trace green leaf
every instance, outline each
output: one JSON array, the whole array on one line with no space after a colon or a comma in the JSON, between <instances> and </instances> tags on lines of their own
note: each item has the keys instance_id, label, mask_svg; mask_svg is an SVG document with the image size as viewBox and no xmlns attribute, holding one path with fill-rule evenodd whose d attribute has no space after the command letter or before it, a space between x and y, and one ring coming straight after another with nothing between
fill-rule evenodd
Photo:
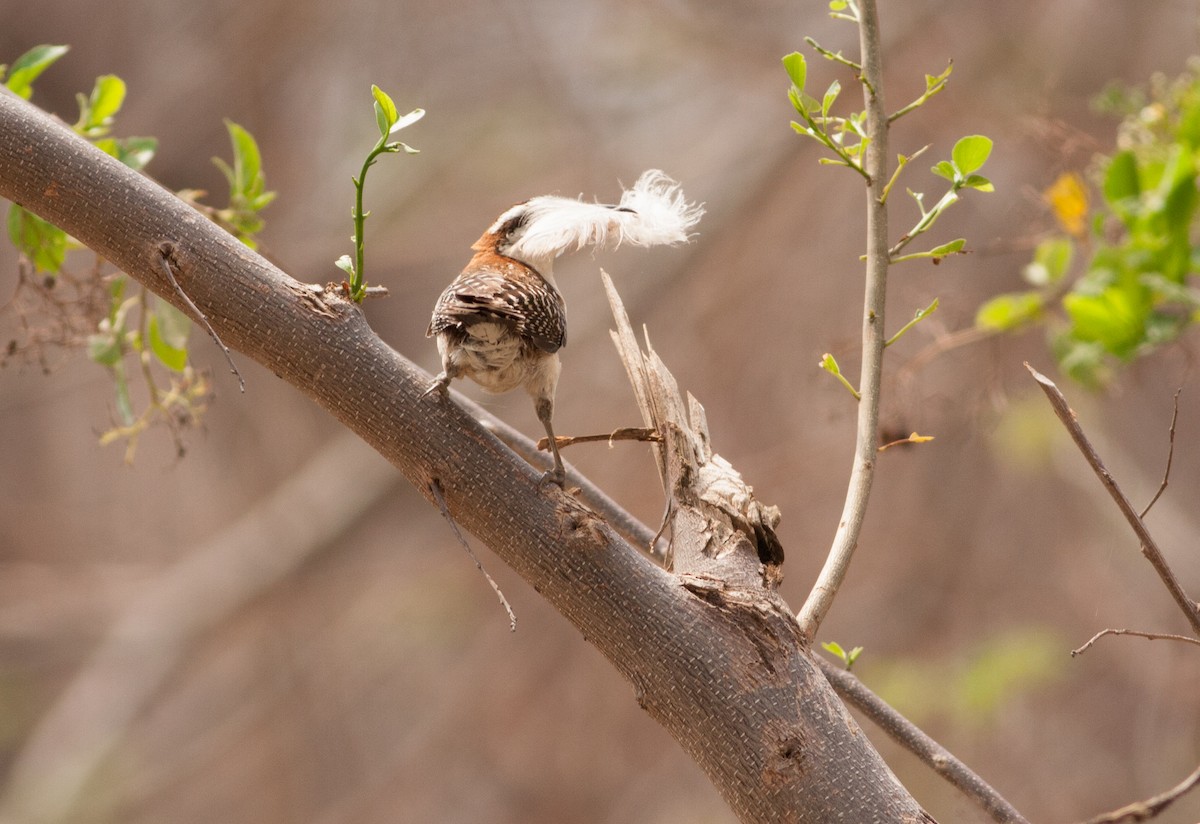
<instances>
[{"instance_id":1,"label":"green leaf","mask_svg":"<svg viewBox=\"0 0 1200 824\"><path fill-rule=\"evenodd\" d=\"M956 178L957 172L954 165L947 161L939 161L931 170L933 173L953 182Z\"/></svg>"},{"instance_id":2,"label":"green leaf","mask_svg":"<svg viewBox=\"0 0 1200 824\"><path fill-rule=\"evenodd\" d=\"M1038 319L1043 311L1044 299L1039 292L1001 294L989 300L981 306L976 315L975 324L978 328L1005 332L1020 328Z\"/></svg>"},{"instance_id":3,"label":"green leaf","mask_svg":"<svg viewBox=\"0 0 1200 824\"><path fill-rule=\"evenodd\" d=\"M353 261L348 254L344 254L335 261L335 265L353 279L355 273L355 269Z\"/></svg>"},{"instance_id":4,"label":"green leaf","mask_svg":"<svg viewBox=\"0 0 1200 824\"><path fill-rule=\"evenodd\" d=\"M806 80L807 66L804 56L798 52L793 52L782 58L782 62L794 88L800 92L803 92Z\"/></svg>"},{"instance_id":5,"label":"green leaf","mask_svg":"<svg viewBox=\"0 0 1200 824\"><path fill-rule=\"evenodd\" d=\"M839 81L835 79L828 88L822 100L821 111L822 117L827 117L830 109L840 92L841 88Z\"/></svg>"},{"instance_id":6,"label":"green leaf","mask_svg":"<svg viewBox=\"0 0 1200 824\"><path fill-rule=\"evenodd\" d=\"M64 231L14 203L9 209L7 225L9 237L14 246L32 262L36 271L54 274L59 272L63 264L70 240Z\"/></svg>"},{"instance_id":7,"label":"green leaf","mask_svg":"<svg viewBox=\"0 0 1200 824\"><path fill-rule=\"evenodd\" d=\"M125 102L125 81L113 74L104 74L96 79L96 84L91 91L90 119L89 126L108 127Z\"/></svg>"},{"instance_id":8,"label":"green leaf","mask_svg":"<svg viewBox=\"0 0 1200 824\"><path fill-rule=\"evenodd\" d=\"M186 349L193 323L189 316L168 302L160 298L155 298L154 315L158 317L160 322L160 330L164 341L174 348Z\"/></svg>"},{"instance_id":9,"label":"green leaf","mask_svg":"<svg viewBox=\"0 0 1200 824\"><path fill-rule=\"evenodd\" d=\"M373 97L377 124L381 135L385 136L390 133L391 126L398 121L398 111L390 96L383 91L376 85L372 84L371 89Z\"/></svg>"},{"instance_id":10,"label":"green leaf","mask_svg":"<svg viewBox=\"0 0 1200 824\"><path fill-rule=\"evenodd\" d=\"M231 179L231 193L252 196L261 193L265 183L262 173L260 152L253 136L245 129L231 120L225 121L230 136L234 157Z\"/></svg>"},{"instance_id":11,"label":"green leaf","mask_svg":"<svg viewBox=\"0 0 1200 824\"><path fill-rule=\"evenodd\" d=\"M834 12L843 11L847 8L847 4L846 0L830 0L829 5L829 9Z\"/></svg>"},{"instance_id":12,"label":"green leaf","mask_svg":"<svg viewBox=\"0 0 1200 824\"><path fill-rule=\"evenodd\" d=\"M1063 297L1063 306L1073 324L1071 334L1079 340L1098 343L1108 352L1119 357L1129 357L1145 339L1145 322L1148 309L1138 287L1111 286L1096 294L1071 293Z\"/></svg>"},{"instance_id":13,"label":"green leaf","mask_svg":"<svg viewBox=\"0 0 1200 824\"><path fill-rule=\"evenodd\" d=\"M981 168L989 157L994 143L990 138L980 135L965 136L957 141L952 151L952 160L954 165L963 176L967 176Z\"/></svg>"},{"instance_id":14,"label":"green leaf","mask_svg":"<svg viewBox=\"0 0 1200 824\"><path fill-rule=\"evenodd\" d=\"M849 670L863 651L863 646L857 646L847 652L838 642L832 641L822 643L822 648L843 662Z\"/></svg>"},{"instance_id":15,"label":"green leaf","mask_svg":"<svg viewBox=\"0 0 1200 824\"><path fill-rule=\"evenodd\" d=\"M971 188L984 192L994 192L994 186L991 181L987 178L977 174L970 174L963 180L962 187Z\"/></svg>"},{"instance_id":16,"label":"green leaf","mask_svg":"<svg viewBox=\"0 0 1200 824\"><path fill-rule=\"evenodd\" d=\"M166 367L177 372L182 372L186 367L188 354L186 346L175 346L166 339L168 332L164 334L165 323L160 319L160 315L156 313L150 315L148 326L148 335L151 352Z\"/></svg>"},{"instance_id":17,"label":"green leaf","mask_svg":"<svg viewBox=\"0 0 1200 824\"><path fill-rule=\"evenodd\" d=\"M1138 197L1140 193L1140 185L1136 159L1132 151L1121 151L1111 159L1105 172L1103 187L1104 197L1111 205L1115 205L1124 200Z\"/></svg>"},{"instance_id":18,"label":"green leaf","mask_svg":"<svg viewBox=\"0 0 1200 824\"><path fill-rule=\"evenodd\" d=\"M840 659L845 660L846 652L837 641L823 642L821 647Z\"/></svg>"},{"instance_id":19,"label":"green leaf","mask_svg":"<svg viewBox=\"0 0 1200 824\"><path fill-rule=\"evenodd\" d=\"M818 365L835 376L842 385L854 396L856 400L861 400L861 395L841 373L838 364L831 354L825 353Z\"/></svg>"},{"instance_id":20,"label":"green leaf","mask_svg":"<svg viewBox=\"0 0 1200 824\"><path fill-rule=\"evenodd\" d=\"M62 45L40 45L31 49L19 57L9 69L8 77L4 85L11 91L24 99L29 99L32 94L32 85L38 76L67 52L70 47Z\"/></svg>"},{"instance_id":21,"label":"green leaf","mask_svg":"<svg viewBox=\"0 0 1200 824\"><path fill-rule=\"evenodd\" d=\"M928 255L935 258L940 258L959 253L964 249L966 241L963 238L959 238L929 250Z\"/></svg>"}]
</instances>

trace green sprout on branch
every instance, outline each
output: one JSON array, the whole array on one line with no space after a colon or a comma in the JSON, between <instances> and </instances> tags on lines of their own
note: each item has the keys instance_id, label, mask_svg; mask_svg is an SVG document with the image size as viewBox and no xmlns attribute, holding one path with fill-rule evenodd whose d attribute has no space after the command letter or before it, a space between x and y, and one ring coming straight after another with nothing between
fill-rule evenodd
<instances>
[{"instance_id":1,"label":"green sprout on branch","mask_svg":"<svg viewBox=\"0 0 1200 824\"><path fill-rule=\"evenodd\" d=\"M388 142L392 135L420 120L426 114L423 109L418 108L401 117L392 99L377 86L371 85L376 121L381 136L368 154L358 177L352 179L357 193L353 212L355 256L352 261L348 255L343 255L334 263L350 277L347 289L350 298L360 304L368 292L364 276L364 222L369 213L363 210L363 194L367 172L381 154L403 152L414 155L420 151L400 141Z\"/></svg>"},{"instance_id":2,"label":"green sprout on branch","mask_svg":"<svg viewBox=\"0 0 1200 824\"><path fill-rule=\"evenodd\" d=\"M851 670L854 664L864 649L862 646L857 646L847 651L840 644L835 641L822 643L822 648L843 662L847 670Z\"/></svg>"},{"instance_id":3,"label":"green sprout on branch","mask_svg":"<svg viewBox=\"0 0 1200 824\"><path fill-rule=\"evenodd\" d=\"M263 229L265 223L258 213L274 200L277 193L266 190L265 177L262 167L261 155L256 141L248 131L236 123L225 120L233 150L233 161L232 166L217 156L212 159L227 180L230 189L228 207L211 211L211 218L251 248L258 248L253 236Z\"/></svg>"},{"instance_id":4,"label":"green sprout on branch","mask_svg":"<svg viewBox=\"0 0 1200 824\"><path fill-rule=\"evenodd\" d=\"M817 365L830 373L852 394L856 401L861 400L861 394L849 381L842 373L836 360L831 353L825 353Z\"/></svg>"},{"instance_id":5,"label":"green sprout on branch","mask_svg":"<svg viewBox=\"0 0 1200 824\"><path fill-rule=\"evenodd\" d=\"M950 187L934 206L927 211L923 204L923 194L908 190L920 212L920 217L911 229L895 244L889 249L889 258L891 263L924 258L938 262L949 254L964 254L965 239L958 239L926 251L904 255L899 254L908 244L930 229L941 215L960 199L959 192L964 189L973 189L983 192L992 192L995 188L989 179L977 173L989 157L993 146L992 140L982 135L972 135L959 139L953 148L951 159L938 162L932 169L933 173L950 181Z\"/></svg>"}]
</instances>

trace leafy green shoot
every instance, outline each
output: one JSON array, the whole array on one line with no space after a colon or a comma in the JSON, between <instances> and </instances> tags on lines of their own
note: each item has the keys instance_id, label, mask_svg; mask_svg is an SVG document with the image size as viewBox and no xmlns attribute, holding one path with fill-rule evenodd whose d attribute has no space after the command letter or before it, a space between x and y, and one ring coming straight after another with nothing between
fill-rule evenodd
<instances>
[{"instance_id":1,"label":"leafy green shoot","mask_svg":"<svg viewBox=\"0 0 1200 824\"><path fill-rule=\"evenodd\" d=\"M0 78L5 78L4 86L23 99L29 100L32 95L34 82L42 72L67 53L70 47L62 45L39 45L24 53L10 66L0 65Z\"/></svg>"},{"instance_id":2,"label":"leafy green shoot","mask_svg":"<svg viewBox=\"0 0 1200 824\"><path fill-rule=\"evenodd\" d=\"M265 176L262 166L261 155L256 141L246 129L232 121L226 119L225 124L230 137L233 154L232 165L218 157L213 157L213 162L223 174L229 186L228 206L213 212L215 220L251 248L257 248L256 236L264 227L265 223L259 213L275 199L277 193L266 189Z\"/></svg>"},{"instance_id":3,"label":"leafy green shoot","mask_svg":"<svg viewBox=\"0 0 1200 824\"><path fill-rule=\"evenodd\" d=\"M861 394L849 381L842 373L836 360L831 353L824 353L820 362L818 362L818 366L833 375L853 396L857 400L861 400Z\"/></svg>"},{"instance_id":4,"label":"leafy green shoot","mask_svg":"<svg viewBox=\"0 0 1200 824\"><path fill-rule=\"evenodd\" d=\"M365 159L359 175L353 179L356 194L353 212L354 230L353 241L356 252L352 260L348 254L342 256L334 263L350 277L346 287L349 298L360 304L367 294L367 286L364 274L364 223L369 214L363 207L363 197L367 172L381 154L402 152L415 155L418 150L403 142L389 140L394 134L412 125L424 117L425 110L418 108L401 117L392 99L376 85L372 85L371 89L374 100L374 112L380 137Z\"/></svg>"},{"instance_id":5,"label":"leafy green shoot","mask_svg":"<svg viewBox=\"0 0 1200 824\"><path fill-rule=\"evenodd\" d=\"M822 648L843 662L847 670L851 670L854 664L863 651L863 646L857 646L848 651L843 648L838 642L826 642L822 644Z\"/></svg>"}]
</instances>

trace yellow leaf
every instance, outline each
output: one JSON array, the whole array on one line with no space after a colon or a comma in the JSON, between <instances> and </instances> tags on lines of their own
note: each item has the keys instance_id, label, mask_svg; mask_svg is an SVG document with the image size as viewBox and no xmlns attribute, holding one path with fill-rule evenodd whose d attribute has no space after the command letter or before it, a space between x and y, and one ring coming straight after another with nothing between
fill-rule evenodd
<instances>
[{"instance_id":1,"label":"yellow leaf","mask_svg":"<svg viewBox=\"0 0 1200 824\"><path fill-rule=\"evenodd\" d=\"M923 436L916 432L912 432L908 437L893 441L882 445L877 448L877 452L882 452L892 447L907 444L916 444L928 442L934 440L934 436Z\"/></svg>"},{"instance_id":2,"label":"yellow leaf","mask_svg":"<svg viewBox=\"0 0 1200 824\"><path fill-rule=\"evenodd\" d=\"M1057 220L1064 230L1073 236L1080 237L1084 234L1086 226L1085 220L1088 209L1088 195L1083 182L1079 175L1073 172L1068 172L1060 175L1043 193L1043 198L1051 207Z\"/></svg>"}]
</instances>

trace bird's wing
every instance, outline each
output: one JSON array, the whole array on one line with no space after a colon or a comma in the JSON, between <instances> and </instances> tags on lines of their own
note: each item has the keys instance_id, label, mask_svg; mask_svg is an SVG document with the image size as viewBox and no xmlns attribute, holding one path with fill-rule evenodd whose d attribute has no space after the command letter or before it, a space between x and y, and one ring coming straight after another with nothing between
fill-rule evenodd
<instances>
[{"instance_id":1,"label":"bird's wing","mask_svg":"<svg viewBox=\"0 0 1200 824\"><path fill-rule=\"evenodd\" d=\"M540 350L554 353L566 343L566 320L562 299L554 289L531 273L521 279L485 269L461 274L441 295L435 308L427 335L434 335L451 328L466 330L477 323L500 323L517 335L528 337Z\"/></svg>"}]
</instances>

